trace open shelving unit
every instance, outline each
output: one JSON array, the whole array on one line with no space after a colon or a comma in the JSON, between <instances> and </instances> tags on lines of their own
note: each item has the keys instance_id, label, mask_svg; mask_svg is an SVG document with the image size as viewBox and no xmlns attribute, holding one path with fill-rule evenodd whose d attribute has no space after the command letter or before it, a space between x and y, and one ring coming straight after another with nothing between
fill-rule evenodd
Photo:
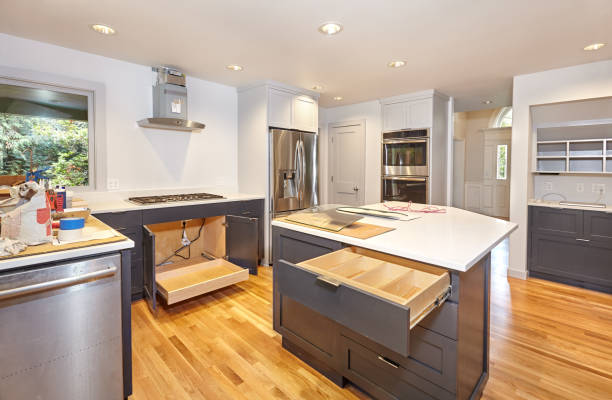
<instances>
[{"instance_id":1,"label":"open shelving unit","mask_svg":"<svg viewBox=\"0 0 612 400\"><path fill-rule=\"evenodd\" d=\"M587 174L612 174L612 123L606 119L605 121L584 121L589 123L584 125L567 123L554 126L550 125L543 127L538 127L538 139L536 143L536 173Z\"/></svg>"}]
</instances>

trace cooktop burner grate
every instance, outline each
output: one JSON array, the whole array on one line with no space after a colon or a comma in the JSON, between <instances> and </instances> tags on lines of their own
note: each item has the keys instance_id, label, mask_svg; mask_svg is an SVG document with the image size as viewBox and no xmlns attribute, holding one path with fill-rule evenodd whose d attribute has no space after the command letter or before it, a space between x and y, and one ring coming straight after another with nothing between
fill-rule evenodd
<instances>
[{"instance_id":1,"label":"cooktop burner grate","mask_svg":"<svg viewBox=\"0 0 612 400\"><path fill-rule=\"evenodd\" d=\"M154 196L132 197L127 199L132 202L143 205L152 204L173 202L190 201L196 201L212 199L221 199L225 197L213 194L205 193L192 193L190 194L180 194L164 195Z\"/></svg>"}]
</instances>

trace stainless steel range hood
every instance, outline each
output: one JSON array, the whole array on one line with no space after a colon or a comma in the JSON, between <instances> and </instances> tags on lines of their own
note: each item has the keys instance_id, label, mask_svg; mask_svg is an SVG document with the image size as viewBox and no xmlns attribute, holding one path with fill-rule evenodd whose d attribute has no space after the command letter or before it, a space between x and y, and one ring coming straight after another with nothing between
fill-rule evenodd
<instances>
[{"instance_id":1,"label":"stainless steel range hood","mask_svg":"<svg viewBox=\"0 0 612 400\"><path fill-rule=\"evenodd\" d=\"M138 125L145 128L165 129L191 132L203 130L205 126L203 123L192 121L187 118L187 92L185 75L179 71L166 67L154 67L153 70L157 72L157 78L156 83L153 87L153 117L143 119L138 121Z\"/></svg>"}]
</instances>

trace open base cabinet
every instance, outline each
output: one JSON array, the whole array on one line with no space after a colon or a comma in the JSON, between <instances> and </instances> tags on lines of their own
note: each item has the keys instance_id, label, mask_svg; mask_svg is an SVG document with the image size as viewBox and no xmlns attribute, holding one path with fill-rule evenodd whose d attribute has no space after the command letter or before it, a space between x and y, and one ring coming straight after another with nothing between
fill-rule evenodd
<instances>
[{"instance_id":1,"label":"open base cabinet","mask_svg":"<svg viewBox=\"0 0 612 400\"><path fill-rule=\"evenodd\" d=\"M249 272L256 273L258 257L258 219L239 216L216 216L214 217L168 222L143 226L144 274L144 295L151 309L155 314L157 307L157 294L161 296L168 306L248 279Z\"/></svg>"}]
</instances>

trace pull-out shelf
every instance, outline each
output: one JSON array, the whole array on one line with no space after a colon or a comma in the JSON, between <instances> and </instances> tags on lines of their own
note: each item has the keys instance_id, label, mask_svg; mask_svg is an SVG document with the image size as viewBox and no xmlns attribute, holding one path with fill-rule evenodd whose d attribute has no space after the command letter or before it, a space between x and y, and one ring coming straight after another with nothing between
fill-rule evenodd
<instances>
[{"instance_id":1,"label":"pull-out shelf","mask_svg":"<svg viewBox=\"0 0 612 400\"><path fill-rule=\"evenodd\" d=\"M296 264L281 260L275 267L279 292L330 318L364 336L404 356L409 356L410 330L447 299L450 294L450 276L446 270L429 265L360 248L350 247Z\"/></svg>"}]
</instances>

